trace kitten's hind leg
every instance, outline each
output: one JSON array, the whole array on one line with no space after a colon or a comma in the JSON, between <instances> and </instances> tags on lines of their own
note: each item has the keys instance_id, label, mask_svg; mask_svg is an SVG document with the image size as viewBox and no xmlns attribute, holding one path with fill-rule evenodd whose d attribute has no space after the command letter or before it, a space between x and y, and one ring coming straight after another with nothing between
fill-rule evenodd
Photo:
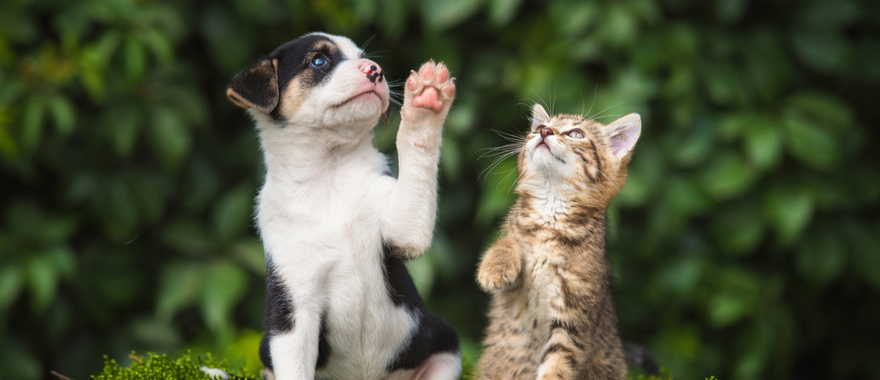
<instances>
[{"instance_id":1,"label":"kitten's hind leg","mask_svg":"<svg viewBox=\"0 0 880 380\"><path fill-rule=\"evenodd\" d=\"M505 291L513 288L519 277L522 267L522 253L517 241L508 235L500 239L488 249L481 262L478 272L478 281L480 285L485 291L494 293L500 291Z\"/></svg>"}]
</instances>

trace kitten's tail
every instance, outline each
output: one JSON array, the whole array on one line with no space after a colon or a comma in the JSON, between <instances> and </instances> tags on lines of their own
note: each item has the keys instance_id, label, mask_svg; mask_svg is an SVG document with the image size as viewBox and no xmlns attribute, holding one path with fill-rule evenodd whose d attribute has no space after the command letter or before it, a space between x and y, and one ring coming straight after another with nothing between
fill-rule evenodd
<instances>
[{"instance_id":1,"label":"kitten's tail","mask_svg":"<svg viewBox=\"0 0 880 380\"><path fill-rule=\"evenodd\" d=\"M659 375L659 368L651 353L644 347L629 343L623 343L623 351L625 356L625 360L628 365L638 366L648 375Z\"/></svg>"}]
</instances>

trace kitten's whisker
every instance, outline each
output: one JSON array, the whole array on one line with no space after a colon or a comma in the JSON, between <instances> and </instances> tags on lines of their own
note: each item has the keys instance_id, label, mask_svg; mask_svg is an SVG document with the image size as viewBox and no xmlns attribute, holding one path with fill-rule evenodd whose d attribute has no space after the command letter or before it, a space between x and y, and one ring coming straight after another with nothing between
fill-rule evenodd
<instances>
[{"instance_id":1,"label":"kitten's whisker","mask_svg":"<svg viewBox=\"0 0 880 380\"><path fill-rule=\"evenodd\" d=\"M512 169L507 171L507 174L500 180L496 186L496 189L510 176L516 168L514 168ZM508 193L509 195L509 190Z\"/></svg>"},{"instance_id":2,"label":"kitten's whisker","mask_svg":"<svg viewBox=\"0 0 880 380\"><path fill-rule=\"evenodd\" d=\"M622 115L618 114L612 114L608 115L605 115L597 117L592 118L591 120L596 120L611 117L619 117Z\"/></svg>"},{"instance_id":3,"label":"kitten's whisker","mask_svg":"<svg viewBox=\"0 0 880 380\"><path fill-rule=\"evenodd\" d=\"M586 119L593 120L598 116L614 107L615 107L624 103L625 102L620 102L618 103L613 105L601 111L589 118Z\"/></svg>"},{"instance_id":4,"label":"kitten's whisker","mask_svg":"<svg viewBox=\"0 0 880 380\"><path fill-rule=\"evenodd\" d=\"M619 186L618 186L612 181L610 179L607 175L597 168L597 170L603 177L616 188L618 193L620 193L621 189Z\"/></svg>"},{"instance_id":5,"label":"kitten's whisker","mask_svg":"<svg viewBox=\"0 0 880 380\"><path fill-rule=\"evenodd\" d=\"M522 175L522 173L518 173L517 177L513 182L508 190L507 194L509 195L512 190L516 185L520 179Z\"/></svg>"},{"instance_id":6,"label":"kitten's whisker","mask_svg":"<svg viewBox=\"0 0 880 380\"><path fill-rule=\"evenodd\" d=\"M481 176L484 181L488 176L488 174L492 172L496 167L506 160L518 153L518 151L511 151L498 157L486 168L482 171L478 177L479 180Z\"/></svg>"},{"instance_id":7,"label":"kitten's whisker","mask_svg":"<svg viewBox=\"0 0 880 380\"><path fill-rule=\"evenodd\" d=\"M587 115L590 113L594 106L597 95L598 83L597 83L594 89L594 95L593 100L592 100L590 109L585 113L582 112L582 116L584 119L588 119Z\"/></svg>"}]
</instances>

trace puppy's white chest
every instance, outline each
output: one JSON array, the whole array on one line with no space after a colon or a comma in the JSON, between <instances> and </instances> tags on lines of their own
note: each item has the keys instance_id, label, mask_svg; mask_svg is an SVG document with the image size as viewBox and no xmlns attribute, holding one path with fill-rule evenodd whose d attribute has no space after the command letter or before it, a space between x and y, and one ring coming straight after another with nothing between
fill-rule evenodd
<instances>
[{"instance_id":1,"label":"puppy's white chest","mask_svg":"<svg viewBox=\"0 0 880 380\"><path fill-rule=\"evenodd\" d=\"M356 205L361 202L362 195L354 193L350 185L340 184L337 178L321 178L297 188L287 188L283 185L268 181L260 195L258 214L258 223L267 253L273 259L300 265L334 259L348 251L356 230L351 227L357 225L358 213Z\"/></svg>"}]
</instances>

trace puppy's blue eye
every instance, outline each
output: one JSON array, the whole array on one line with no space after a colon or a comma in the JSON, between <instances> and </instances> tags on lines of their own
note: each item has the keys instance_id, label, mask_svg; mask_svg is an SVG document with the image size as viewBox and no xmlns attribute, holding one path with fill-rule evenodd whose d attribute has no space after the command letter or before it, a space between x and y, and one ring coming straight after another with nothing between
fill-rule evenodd
<instances>
[{"instance_id":1,"label":"puppy's blue eye","mask_svg":"<svg viewBox=\"0 0 880 380\"><path fill-rule=\"evenodd\" d=\"M313 67L321 67L327 64L327 60L322 56L318 56L318 57L313 58L310 64Z\"/></svg>"}]
</instances>

